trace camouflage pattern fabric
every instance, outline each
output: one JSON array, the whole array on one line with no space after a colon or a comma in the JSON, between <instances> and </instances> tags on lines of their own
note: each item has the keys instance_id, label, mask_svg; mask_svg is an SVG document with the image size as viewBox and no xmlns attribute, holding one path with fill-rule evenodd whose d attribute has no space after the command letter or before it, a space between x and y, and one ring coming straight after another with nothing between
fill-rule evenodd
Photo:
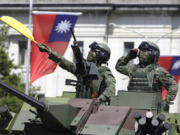
<instances>
[{"instance_id":1,"label":"camouflage pattern fabric","mask_svg":"<svg viewBox=\"0 0 180 135\"><path fill-rule=\"evenodd\" d=\"M133 74L134 74L134 70L136 67L136 72L141 71L142 71L146 72L148 80L150 81L153 80L149 78L153 78L154 80L152 81L158 84L156 85L163 86L167 89L168 93L167 92L166 100L173 101L175 99L177 92L178 88L176 84L176 82L173 76L171 76L169 72L165 71L167 70L163 68L158 65L150 64L146 66L142 67L138 66L140 65L132 64L128 64L129 61L126 60L126 57L122 56L117 62L116 65L116 70L121 73L125 75L129 76L131 82L132 73ZM154 69L150 73L148 69L150 67L154 67ZM161 87L157 87L155 87L160 89L158 90L157 88L156 91L161 91L162 89ZM151 74L152 74L152 72L154 72L153 75L154 73L153 77ZM156 76L155 80L154 78L154 76ZM129 83L131 83L130 81Z\"/></svg>"},{"instance_id":2,"label":"camouflage pattern fabric","mask_svg":"<svg viewBox=\"0 0 180 135\"><path fill-rule=\"evenodd\" d=\"M99 97L104 101L106 101L110 99L114 94L115 96L115 84L116 82L114 76L113 76L111 71L108 67L104 66L99 66L98 69L99 73L102 78L101 83L100 81L100 86L98 86L99 89L97 90L98 96ZM79 70L77 69L76 68L76 64L66 59L62 56L56 52L52 51L51 52L49 55L49 59L53 60L55 62L62 68L70 72L75 75L76 70ZM84 95L83 99L84 98L91 98L90 90L86 91L84 91L85 93L81 95ZM93 83L92 83L92 84L96 85ZM94 87L97 88L97 86Z\"/></svg>"}]
</instances>

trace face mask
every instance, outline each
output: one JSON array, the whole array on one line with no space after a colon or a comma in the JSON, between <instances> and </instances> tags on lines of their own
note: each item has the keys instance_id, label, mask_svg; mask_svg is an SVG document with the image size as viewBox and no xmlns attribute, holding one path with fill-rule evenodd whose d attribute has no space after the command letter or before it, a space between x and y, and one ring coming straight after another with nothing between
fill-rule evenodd
<instances>
[{"instance_id":1,"label":"face mask","mask_svg":"<svg viewBox=\"0 0 180 135\"><path fill-rule=\"evenodd\" d=\"M87 61L96 63L96 53L95 52L91 50L88 54L87 59Z\"/></svg>"},{"instance_id":2,"label":"face mask","mask_svg":"<svg viewBox=\"0 0 180 135\"><path fill-rule=\"evenodd\" d=\"M148 63L150 61L151 51L140 51L139 55L139 59L140 63Z\"/></svg>"}]
</instances>

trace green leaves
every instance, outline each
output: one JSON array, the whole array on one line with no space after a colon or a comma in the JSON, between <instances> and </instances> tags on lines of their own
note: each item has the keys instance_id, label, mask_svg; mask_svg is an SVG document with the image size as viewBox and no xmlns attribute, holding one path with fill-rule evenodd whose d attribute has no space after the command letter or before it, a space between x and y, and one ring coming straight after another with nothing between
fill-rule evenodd
<instances>
[{"instance_id":1,"label":"green leaves","mask_svg":"<svg viewBox=\"0 0 180 135\"><path fill-rule=\"evenodd\" d=\"M8 27L0 27L0 80L10 86L23 92L25 88L25 85L21 79L21 75L12 73L12 70L17 66L13 64L13 62L8 56L8 52L6 47L8 46L7 43L7 39ZM8 93L3 89L0 86L0 106L7 105L9 109L9 110L17 113L20 109L22 105L23 102L14 96Z\"/></svg>"},{"instance_id":2,"label":"green leaves","mask_svg":"<svg viewBox=\"0 0 180 135\"><path fill-rule=\"evenodd\" d=\"M10 60L7 53L6 53L4 48L0 47L0 74L3 76L8 76L9 75L12 68L13 68L13 64L12 60Z\"/></svg>"},{"instance_id":3,"label":"green leaves","mask_svg":"<svg viewBox=\"0 0 180 135\"><path fill-rule=\"evenodd\" d=\"M10 27L4 26L2 27L0 27L0 45L1 47L5 47L5 41L6 43L8 36L7 38L8 28Z\"/></svg>"}]
</instances>

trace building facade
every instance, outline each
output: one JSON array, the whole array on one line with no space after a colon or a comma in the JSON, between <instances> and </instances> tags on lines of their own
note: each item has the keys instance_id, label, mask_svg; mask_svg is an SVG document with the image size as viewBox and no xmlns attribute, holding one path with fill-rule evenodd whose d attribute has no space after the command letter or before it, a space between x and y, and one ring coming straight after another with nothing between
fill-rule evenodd
<instances>
[{"instance_id":1,"label":"building facade","mask_svg":"<svg viewBox=\"0 0 180 135\"><path fill-rule=\"evenodd\" d=\"M157 43L160 48L161 55L180 55L180 4L179 0L130 0L132 1L124 0L101 0L97 1L93 0L89 1L85 0L51 0L51 2L47 0L33 0L33 11L45 11L78 12L82 12L82 14L79 18L75 28L75 33L77 40L81 42L83 46L82 49L84 58L85 57L86 59L89 48L89 44L94 41L101 42L107 42L111 50L111 57L109 62L109 66L116 78L116 90L127 90L128 77L118 73L115 69L115 65L119 57L126 54L132 48L137 48L142 41L149 40ZM41 90L40 91L46 95L53 97L62 95L63 91L75 91L74 86L65 86L65 79L71 78L76 79L72 74L58 67L57 67L54 73L42 77L33 83L34 86L40 86ZM21 73L25 79L26 77L27 55L27 39L14 30L10 28L9 33L9 39L7 44L9 49L9 56L13 59L15 64L22 65ZM29 0L0 0L0 16L8 15L13 17L32 29L32 25L28 26L29 16ZM74 41L71 39L69 46L65 53L64 57L72 61L73 61L73 54L70 45ZM178 93L175 103L171 110L175 112L180 111L176 103L180 101L180 93ZM135 64L138 60L134 60ZM3 24L1 21L1 27Z\"/></svg>"}]
</instances>

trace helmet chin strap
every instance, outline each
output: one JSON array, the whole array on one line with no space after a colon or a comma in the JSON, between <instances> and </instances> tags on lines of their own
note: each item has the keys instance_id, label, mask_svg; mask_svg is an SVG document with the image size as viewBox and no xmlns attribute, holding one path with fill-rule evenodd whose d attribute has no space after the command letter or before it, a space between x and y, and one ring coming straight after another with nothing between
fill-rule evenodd
<instances>
[{"instance_id":1,"label":"helmet chin strap","mask_svg":"<svg viewBox=\"0 0 180 135\"><path fill-rule=\"evenodd\" d=\"M154 56L155 56L153 61L153 65L154 63L155 65L158 60L158 57L156 56L157 54L157 52L154 52Z\"/></svg>"},{"instance_id":2,"label":"helmet chin strap","mask_svg":"<svg viewBox=\"0 0 180 135\"><path fill-rule=\"evenodd\" d=\"M101 64L101 61L96 61L96 65L99 66L101 66L102 62Z\"/></svg>"}]
</instances>

